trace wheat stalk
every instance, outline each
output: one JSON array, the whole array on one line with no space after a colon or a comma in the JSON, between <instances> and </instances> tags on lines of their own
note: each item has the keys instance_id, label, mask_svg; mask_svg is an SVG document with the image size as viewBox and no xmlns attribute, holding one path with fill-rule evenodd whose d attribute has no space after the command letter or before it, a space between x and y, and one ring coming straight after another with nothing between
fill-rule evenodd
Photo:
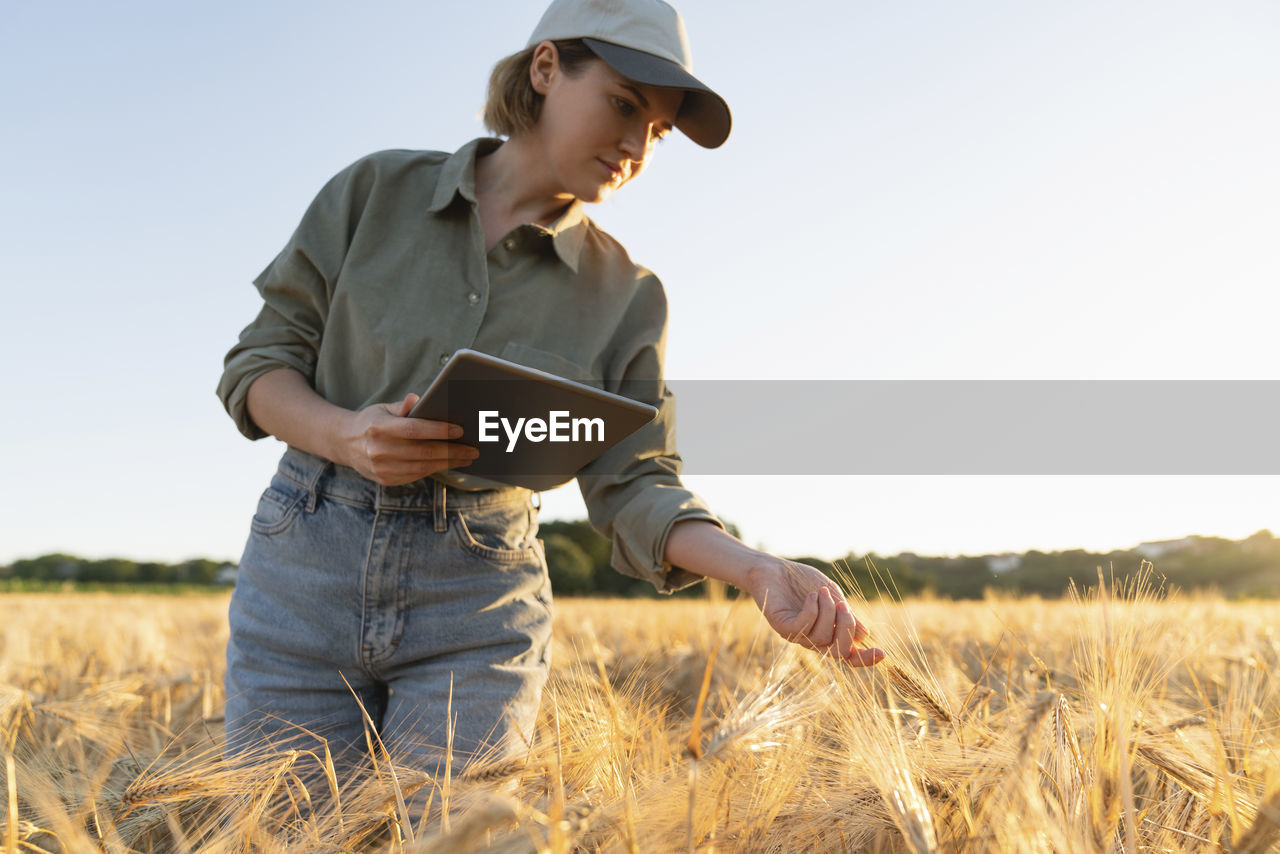
<instances>
[{"instance_id":1,"label":"wheat stalk","mask_svg":"<svg viewBox=\"0 0 1280 854\"><path fill-rule=\"evenodd\" d=\"M1053 713L1053 727L1055 735L1055 742L1059 753L1064 753L1070 757L1072 769L1077 783L1081 783L1089 780L1075 728L1072 722L1071 710L1065 695L1058 694Z\"/></svg>"},{"instance_id":2,"label":"wheat stalk","mask_svg":"<svg viewBox=\"0 0 1280 854\"><path fill-rule=\"evenodd\" d=\"M495 764L467 769L459 775L459 779L473 783L488 783L506 779L526 772L540 770L530 766L529 760L526 756L518 759L509 760Z\"/></svg>"},{"instance_id":3,"label":"wheat stalk","mask_svg":"<svg viewBox=\"0 0 1280 854\"><path fill-rule=\"evenodd\" d=\"M1267 854L1280 839L1280 788L1270 794L1258 807L1256 817L1251 825L1239 839L1232 854Z\"/></svg>"},{"instance_id":4,"label":"wheat stalk","mask_svg":"<svg viewBox=\"0 0 1280 854\"><path fill-rule=\"evenodd\" d=\"M951 723L953 718L946 700L930 686L895 664L887 664L885 668L888 679L904 698L912 700L930 712L933 717L945 723Z\"/></svg>"},{"instance_id":5,"label":"wheat stalk","mask_svg":"<svg viewBox=\"0 0 1280 854\"><path fill-rule=\"evenodd\" d=\"M925 850L970 851L1198 851L1219 846L1259 854L1280 843L1280 797L1270 776L1280 747L1280 694L1268 670L1280 647L1266 631L1280 622L1280 604L1199 599L1173 603L1140 598L1118 592L1077 602L1002 599L997 593L983 603L870 603L875 625L912 640L878 669L852 670L775 639L752 617L725 626L713 682L703 696L708 631L724 614L698 602L559 602L548 696L557 696L558 732L548 702L526 757L471 766L454 778L452 834L428 808L412 846L527 854L542 851L799 851ZM219 674L225 601L116 597L0 598L0 685L0 756L9 755L14 820L0 814L0 850L135 850L400 852L398 801L432 780L399 766L393 783L384 752L372 743L383 779L331 757L320 743L293 762L275 747L229 769L220 760L221 732L204 721L220 712ZM934 667L974 680L965 702L953 706L932 673ZM690 731L700 735L696 788L690 784ZM1187 625L1203 626L1200 643L1185 643ZM332 797L307 808L310 797L327 787ZM316 791L301 764L316 761ZM485 796L499 788L508 801L489 805ZM689 725L695 699L703 710L698 727ZM991 608L1008 608L1009 619L991 620ZM273 808L255 811L271 793Z\"/></svg>"}]
</instances>

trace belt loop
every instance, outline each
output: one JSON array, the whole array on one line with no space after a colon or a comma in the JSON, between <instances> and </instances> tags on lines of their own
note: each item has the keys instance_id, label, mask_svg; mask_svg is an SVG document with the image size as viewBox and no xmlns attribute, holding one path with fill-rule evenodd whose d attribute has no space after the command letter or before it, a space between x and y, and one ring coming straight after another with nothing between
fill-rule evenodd
<instances>
[{"instance_id":1,"label":"belt loop","mask_svg":"<svg viewBox=\"0 0 1280 854\"><path fill-rule=\"evenodd\" d=\"M305 507L307 513L314 513L316 509L318 501L318 484L321 478L332 464L330 461L325 460L322 465L318 466L311 478L307 488L308 498Z\"/></svg>"},{"instance_id":2,"label":"belt loop","mask_svg":"<svg viewBox=\"0 0 1280 854\"><path fill-rule=\"evenodd\" d=\"M446 509L446 497L447 491L445 485L438 480L433 480L433 501L434 529L438 532L443 532L447 530Z\"/></svg>"}]
</instances>

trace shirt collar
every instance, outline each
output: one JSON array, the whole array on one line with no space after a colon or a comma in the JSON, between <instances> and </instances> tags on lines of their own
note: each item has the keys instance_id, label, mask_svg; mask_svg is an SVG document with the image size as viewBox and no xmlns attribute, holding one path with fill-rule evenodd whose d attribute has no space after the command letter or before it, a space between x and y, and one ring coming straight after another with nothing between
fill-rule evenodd
<instances>
[{"instance_id":1,"label":"shirt collar","mask_svg":"<svg viewBox=\"0 0 1280 854\"><path fill-rule=\"evenodd\" d=\"M584 211L584 204L579 200L575 199L560 217L544 230L550 235L557 255L574 273L578 272L580 256L589 223Z\"/></svg>"},{"instance_id":2,"label":"shirt collar","mask_svg":"<svg viewBox=\"0 0 1280 854\"><path fill-rule=\"evenodd\" d=\"M467 143L447 158L441 170L432 201L428 209L432 213L439 213L449 206L458 194L470 202L475 204L474 168L477 155L490 152L503 144L501 139L481 137Z\"/></svg>"},{"instance_id":3,"label":"shirt collar","mask_svg":"<svg viewBox=\"0 0 1280 854\"><path fill-rule=\"evenodd\" d=\"M460 195L471 204L475 204L475 161L477 156L491 152L502 144L502 139L482 137L465 144L445 161L428 211L434 214L442 212ZM589 221L584 212L581 200L574 200L550 226L538 228L540 232L550 237L557 255L576 274Z\"/></svg>"}]
</instances>

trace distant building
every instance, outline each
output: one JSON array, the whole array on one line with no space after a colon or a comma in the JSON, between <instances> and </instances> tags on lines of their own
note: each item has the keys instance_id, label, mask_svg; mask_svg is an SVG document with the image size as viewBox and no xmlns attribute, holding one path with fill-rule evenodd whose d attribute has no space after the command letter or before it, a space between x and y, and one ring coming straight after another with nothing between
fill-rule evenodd
<instances>
[{"instance_id":1,"label":"distant building","mask_svg":"<svg viewBox=\"0 0 1280 854\"><path fill-rule=\"evenodd\" d=\"M1196 539L1195 535L1173 540L1155 541L1142 543L1135 547L1135 551L1148 560L1154 560L1168 554L1185 550L1195 545Z\"/></svg>"},{"instance_id":2,"label":"distant building","mask_svg":"<svg viewBox=\"0 0 1280 854\"><path fill-rule=\"evenodd\" d=\"M238 576L238 566L229 562L221 564L213 576L213 583L217 585L234 586Z\"/></svg>"},{"instance_id":3,"label":"distant building","mask_svg":"<svg viewBox=\"0 0 1280 854\"><path fill-rule=\"evenodd\" d=\"M1013 553L1006 553L1002 554L985 556L988 569L994 574L998 574L1016 569L1021 565L1022 559L1022 555Z\"/></svg>"}]
</instances>

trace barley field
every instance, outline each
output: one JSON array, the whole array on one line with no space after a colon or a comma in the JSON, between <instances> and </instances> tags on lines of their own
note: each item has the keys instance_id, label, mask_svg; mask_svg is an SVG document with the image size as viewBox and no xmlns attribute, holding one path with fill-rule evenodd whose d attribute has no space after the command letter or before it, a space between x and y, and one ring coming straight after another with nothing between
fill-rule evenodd
<instances>
[{"instance_id":1,"label":"barley field","mask_svg":"<svg viewBox=\"0 0 1280 854\"><path fill-rule=\"evenodd\" d=\"M0 598L0 732L3 772L0 842L5 852L82 851L756 852L957 851L1143 852L1276 850L1280 832L1280 604L1166 595L1146 579L1106 584L1063 601L990 597L981 602L875 601L858 605L887 661L872 670L856 671L773 638L749 601L558 601L553 671L527 762L460 768L431 779L383 754L369 774L342 780L322 751L264 752L250 767L223 767L219 758L226 595L11 594ZM426 812L414 816L405 803L425 794ZM307 789L318 778L326 792Z\"/></svg>"}]
</instances>

